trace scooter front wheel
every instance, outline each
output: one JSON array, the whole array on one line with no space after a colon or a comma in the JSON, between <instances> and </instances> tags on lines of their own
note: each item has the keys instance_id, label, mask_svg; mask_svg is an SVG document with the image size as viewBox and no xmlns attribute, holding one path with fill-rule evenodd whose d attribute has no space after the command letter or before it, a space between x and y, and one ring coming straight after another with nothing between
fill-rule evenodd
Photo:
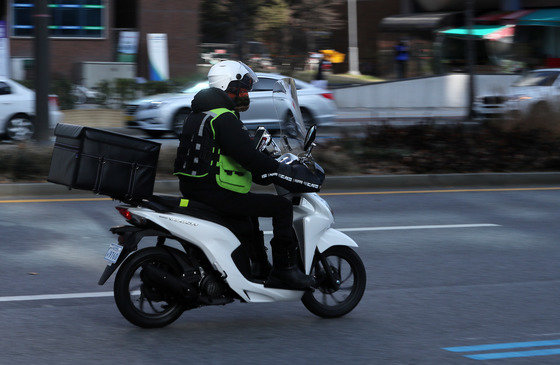
<instances>
[{"instance_id":1,"label":"scooter front wheel","mask_svg":"<svg viewBox=\"0 0 560 365\"><path fill-rule=\"evenodd\" d=\"M342 316L353 310L360 301L365 290L366 284L366 272L362 261L356 252L350 248L345 246L332 246L323 253L328 267L325 267L317 254L314 260L311 272L319 281L317 289L313 292L306 292L302 298L302 302L309 311L318 316L325 318L333 318ZM334 284L327 274L326 270L330 270L332 275L337 282Z\"/></svg>"}]
</instances>

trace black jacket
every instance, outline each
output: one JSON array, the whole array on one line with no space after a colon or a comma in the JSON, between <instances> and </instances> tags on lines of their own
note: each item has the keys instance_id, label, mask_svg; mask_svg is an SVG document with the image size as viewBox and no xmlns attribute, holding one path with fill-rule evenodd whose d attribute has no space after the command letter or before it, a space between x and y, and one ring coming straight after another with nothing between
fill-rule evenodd
<instances>
[{"instance_id":1,"label":"black jacket","mask_svg":"<svg viewBox=\"0 0 560 365\"><path fill-rule=\"evenodd\" d=\"M212 122L215 135L215 142L221 150L221 154L231 157L252 174L254 183L263 184L278 183L290 190L303 189L310 192L309 182L321 184L323 179L319 182L312 176L302 176L302 169L296 173L292 167L280 163L273 158L255 149L255 144L238 116L231 113L223 113ZM224 91L216 88L209 88L201 91L196 94L192 102L192 112L186 119L180 139L180 145L178 149L178 156L191 143L192 135L197 132L202 120L205 116L204 112L219 108L234 110L235 104ZM181 182L182 191L187 189L191 191L221 189L216 183L214 174L209 174L202 178L196 178L178 175ZM296 187L292 187L297 176Z\"/></svg>"}]
</instances>

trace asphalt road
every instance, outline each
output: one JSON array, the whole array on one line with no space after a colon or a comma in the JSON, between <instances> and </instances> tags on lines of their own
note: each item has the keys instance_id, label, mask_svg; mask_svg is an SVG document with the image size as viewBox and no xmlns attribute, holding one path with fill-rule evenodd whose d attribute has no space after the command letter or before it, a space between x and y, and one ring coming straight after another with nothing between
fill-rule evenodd
<instances>
[{"instance_id":1,"label":"asphalt road","mask_svg":"<svg viewBox=\"0 0 560 365\"><path fill-rule=\"evenodd\" d=\"M136 328L121 317L111 297L30 300L39 295L110 292L113 279L103 287L95 285L105 265L103 256L114 237L108 232L108 227L124 223L108 200L79 201L13 202L0 201L0 324L0 364L107 364L111 363L152 364L300 363L313 364L466 364L484 361L465 357L486 358L509 356L487 362L507 364L560 364L560 316L559 312L560 256L558 214L560 188L549 189L432 192L412 191L405 193L378 191L373 194L356 194L352 192L330 192L324 196L334 209L337 228L358 229L346 232L361 245L358 250L367 268L368 284L363 300L353 312L340 319L326 320L315 317L298 302L262 304L235 304L191 310L169 327L152 331Z\"/></svg>"}]
</instances>

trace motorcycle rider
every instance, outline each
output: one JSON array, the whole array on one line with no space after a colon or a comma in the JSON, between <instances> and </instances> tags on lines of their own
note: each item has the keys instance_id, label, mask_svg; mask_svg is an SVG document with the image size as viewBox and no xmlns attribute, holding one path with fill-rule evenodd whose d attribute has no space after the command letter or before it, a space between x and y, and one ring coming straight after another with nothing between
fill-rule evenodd
<instances>
[{"instance_id":1,"label":"motorcycle rider","mask_svg":"<svg viewBox=\"0 0 560 365\"><path fill-rule=\"evenodd\" d=\"M264 286L291 289L306 289L312 285L313 279L302 272L298 265L298 242L292 227L293 217L292 201L274 194L256 194L249 192L253 180L261 185L275 183L293 192L318 191L325 175L316 175L299 163L288 164L282 163L256 149L245 127L239 118L239 113L248 110L250 102L248 93L258 80L256 74L242 62L227 60L212 66L208 74L210 88L198 92L192 102L192 112L185 121L178 148L174 171L180 181L180 189L183 196L206 204L226 215L250 217L250 221L256 234L250 245L249 255L253 263L253 276L264 279L271 271ZM258 217L272 217L273 237L271 241L273 266L271 270L265 250L263 233L258 229Z\"/></svg>"}]
</instances>

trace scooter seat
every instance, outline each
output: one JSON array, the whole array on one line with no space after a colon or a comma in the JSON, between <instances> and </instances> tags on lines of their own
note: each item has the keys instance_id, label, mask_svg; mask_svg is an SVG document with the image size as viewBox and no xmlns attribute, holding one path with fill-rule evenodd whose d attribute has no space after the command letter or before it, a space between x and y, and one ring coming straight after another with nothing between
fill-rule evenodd
<instances>
[{"instance_id":1,"label":"scooter seat","mask_svg":"<svg viewBox=\"0 0 560 365\"><path fill-rule=\"evenodd\" d=\"M246 217L242 217L225 215L214 208L200 202L189 199L185 199L179 196L161 195L153 195L142 204L146 207L161 213L177 213L213 222L224 226L232 231L238 237L252 233L251 228L247 226L249 219ZM180 205L183 200L183 206Z\"/></svg>"}]
</instances>

